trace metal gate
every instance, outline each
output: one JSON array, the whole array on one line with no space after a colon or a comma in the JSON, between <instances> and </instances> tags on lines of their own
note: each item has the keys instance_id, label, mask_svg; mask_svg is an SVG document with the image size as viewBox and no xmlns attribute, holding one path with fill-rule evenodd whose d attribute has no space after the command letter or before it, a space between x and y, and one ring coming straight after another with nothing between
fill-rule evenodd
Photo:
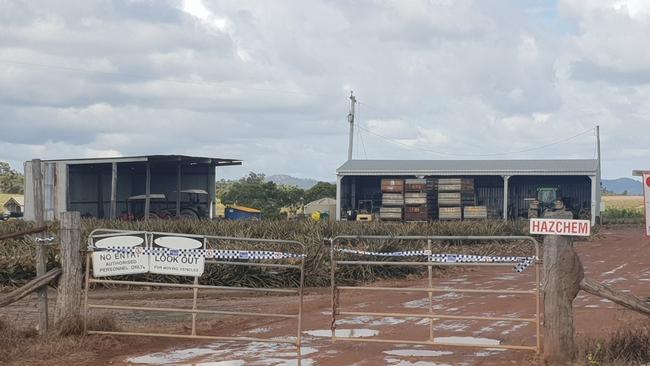
<instances>
[{"instance_id":1,"label":"metal gate","mask_svg":"<svg viewBox=\"0 0 650 366\"><path fill-rule=\"evenodd\" d=\"M540 351L540 273L539 244L534 238L527 236L360 236L344 235L330 239L331 251L331 264L332 340L343 340L357 342L367 342L475 347L508 349ZM436 342L433 335L433 322L437 319L524 322L536 324L536 344L532 346L500 344L496 345ZM432 266L503 266L512 267L514 263L523 263L523 269L528 265L534 265L535 275L535 288L530 290L484 289L467 289L443 287L433 287ZM530 318L433 314L433 293L450 293L513 294L524 294L531 295L531 301L535 302L535 316ZM369 338L337 337L335 333L337 316L361 316L429 319L429 340L412 340ZM354 266L352 265L428 267L428 287L379 287L357 286L337 286L336 281L336 271L338 266ZM339 300L343 291L355 293L366 291L414 293L429 293L429 314L340 311ZM432 253L432 241L486 241L488 240L515 241L526 241L534 244L534 253L529 257L492 257L461 255L450 255L446 257ZM348 243L360 240L373 241L390 240L422 241L427 243L427 249L415 251L383 253L362 251L338 245L343 242ZM410 257L418 255L427 256L427 261L356 260L339 260L340 253L393 257ZM500 258L513 259L509 261L497 260Z\"/></svg>"},{"instance_id":2,"label":"metal gate","mask_svg":"<svg viewBox=\"0 0 650 366\"><path fill-rule=\"evenodd\" d=\"M216 340L265 342L295 344L300 351L304 274L305 245L297 241L217 236L154 232L96 229L89 235L85 269L84 318L84 333L91 334L140 336ZM205 265L215 264L237 266L281 268L299 270L298 288L286 288L218 286L199 284L199 277L195 276L192 284L161 282L91 278L90 272L92 251L96 249L93 243L103 238L124 236L127 235L139 235L143 237L146 245L151 245L154 235L196 239L204 243L202 250L190 253L181 251L173 253L177 255L205 255ZM136 311L182 313L191 314L191 334L179 334L119 331L105 331L88 329L87 320L91 309L127 310ZM192 290L192 308L127 306L104 304L97 302L89 302L88 294L91 284L105 284L129 286L143 286L188 289ZM295 319L297 328L295 337L275 337L271 339L251 337L197 335L196 324L197 314L212 314L230 316ZM199 308L198 294L199 290L209 290L283 294L296 294L297 313L285 314L258 312L249 312L233 310L220 310ZM244 243L253 247L279 245L295 248L293 252L261 250L243 250L229 249L234 244ZM114 249L118 252L122 249Z\"/></svg>"}]
</instances>

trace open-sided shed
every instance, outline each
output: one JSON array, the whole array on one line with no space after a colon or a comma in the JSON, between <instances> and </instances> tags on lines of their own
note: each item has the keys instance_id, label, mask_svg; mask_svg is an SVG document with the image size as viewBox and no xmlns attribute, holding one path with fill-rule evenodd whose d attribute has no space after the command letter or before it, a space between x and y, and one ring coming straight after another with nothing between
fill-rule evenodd
<instances>
[{"instance_id":1,"label":"open-sided shed","mask_svg":"<svg viewBox=\"0 0 650 366\"><path fill-rule=\"evenodd\" d=\"M42 165L44 196L44 209L47 220L58 219L61 212L70 211L79 211L83 216L100 218L170 216L213 217L212 209L215 198L216 167L236 165L242 165L239 160L178 155L151 155L145 156L106 158L43 160ZM25 163L25 219L32 221L34 214L31 160Z\"/></svg>"},{"instance_id":2,"label":"open-sided shed","mask_svg":"<svg viewBox=\"0 0 650 366\"><path fill-rule=\"evenodd\" d=\"M590 211L592 224L596 223L596 217L600 215L600 172L598 159L566 159L562 160L350 160L337 169L337 219L341 218L342 212L359 208L361 201L365 207L373 206L376 210L381 204L381 178L473 178L476 204L486 206L492 217L512 218L523 217L528 207L526 198L535 197L537 188L545 186L559 187L565 200L575 207Z\"/></svg>"}]
</instances>

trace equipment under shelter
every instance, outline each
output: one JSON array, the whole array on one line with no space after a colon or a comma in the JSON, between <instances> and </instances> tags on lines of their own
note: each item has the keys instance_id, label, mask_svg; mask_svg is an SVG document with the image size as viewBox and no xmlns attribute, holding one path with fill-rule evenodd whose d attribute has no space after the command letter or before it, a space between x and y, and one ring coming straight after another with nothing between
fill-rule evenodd
<instances>
[{"instance_id":1,"label":"equipment under shelter","mask_svg":"<svg viewBox=\"0 0 650 366\"><path fill-rule=\"evenodd\" d=\"M421 221L452 219L493 219L498 218L511 219L541 216L543 210L558 208L571 210L576 218L589 218L593 226L600 215L600 168L598 159L564 160L350 160L337 169L337 220L348 219L348 215L370 214L382 220Z\"/></svg>"}]
</instances>

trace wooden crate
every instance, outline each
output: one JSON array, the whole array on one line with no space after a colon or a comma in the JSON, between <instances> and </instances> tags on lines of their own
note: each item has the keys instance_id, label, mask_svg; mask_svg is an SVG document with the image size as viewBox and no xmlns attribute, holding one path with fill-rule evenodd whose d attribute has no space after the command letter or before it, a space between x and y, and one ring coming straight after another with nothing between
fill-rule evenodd
<instances>
[{"instance_id":1,"label":"wooden crate","mask_svg":"<svg viewBox=\"0 0 650 366\"><path fill-rule=\"evenodd\" d=\"M485 206L467 206L463 207L463 218L467 220L470 219L486 219L488 218L488 214L487 207Z\"/></svg>"},{"instance_id":2,"label":"wooden crate","mask_svg":"<svg viewBox=\"0 0 650 366\"><path fill-rule=\"evenodd\" d=\"M427 203L427 193L425 192L406 192L404 195L404 201L405 205L426 205Z\"/></svg>"},{"instance_id":3,"label":"wooden crate","mask_svg":"<svg viewBox=\"0 0 650 366\"><path fill-rule=\"evenodd\" d=\"M404 204L404 196L400 193L383 193L382 198L382 206L403 206Z\"/></svg>"},{"instance_id":4,"label":"wooden crate","mask_svg":"<svg viewBox=\"0 0 650 366\"><path fill-rule=\"evenodd\" d=\"M380 219L383 221L397 221L402 220L402 208L400 207L380 207Z\"/></svg>"},{"instance_id":5,"label":"wooden crate","mask_svg":"<svg viewBox=\"0 0 650 366\"><path fill-rule=\"evenodd\" d=\"M384 193L403 193L404 189L404 180L400 179L382 179L381 182L381 191Z\"/></svg>"},{"instance_id":6,"label":"wooden crate","mask_svg":"<svg viewBox=\"0 0 650 366\"><path fill-rule=\"evenodd\" d=\"M461 220L462 216L462 212L461 207L439 207L438 215L440 220Z\"/></svg>"},{"instance_id":7,"label":"wooden crate","mask_svg":"<svg viewBox=\"0 0 650 366\"><path fill-rule=\"evenodd\" d=\"M438 195L438 205L441 206L460 206L461 204L461 193L459 192L439 192Z\"/></svg>"},{"instance_id":8,"label":"wooden crate","mask_svg":"<svg viewBox=\"0 0 650 366\"><path fill-rule=\"evenodd\" d=\"M405 182L405 191L408 192L425 192L427 189L427 180L425 179L406 179Z\"/></svg>"}]
</instances>

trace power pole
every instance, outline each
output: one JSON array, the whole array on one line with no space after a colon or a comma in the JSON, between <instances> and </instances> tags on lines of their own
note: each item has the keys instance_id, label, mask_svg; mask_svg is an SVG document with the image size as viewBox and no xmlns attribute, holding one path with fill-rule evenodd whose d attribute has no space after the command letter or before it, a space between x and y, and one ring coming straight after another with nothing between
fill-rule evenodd
<instances>
[{"instance_id":1,"label":"power pole","mask_svg":"<svg viewBox=\"0 0 650 366\"><path fill-rule=\"evenodd\" d=\"M349 98L350 100L350 111L348 115L349 127L350 125L349 134L348 160L352 160L353 150L354 123L356 98L353 94L352 90Z\"/></svg>"}]
</instances>

